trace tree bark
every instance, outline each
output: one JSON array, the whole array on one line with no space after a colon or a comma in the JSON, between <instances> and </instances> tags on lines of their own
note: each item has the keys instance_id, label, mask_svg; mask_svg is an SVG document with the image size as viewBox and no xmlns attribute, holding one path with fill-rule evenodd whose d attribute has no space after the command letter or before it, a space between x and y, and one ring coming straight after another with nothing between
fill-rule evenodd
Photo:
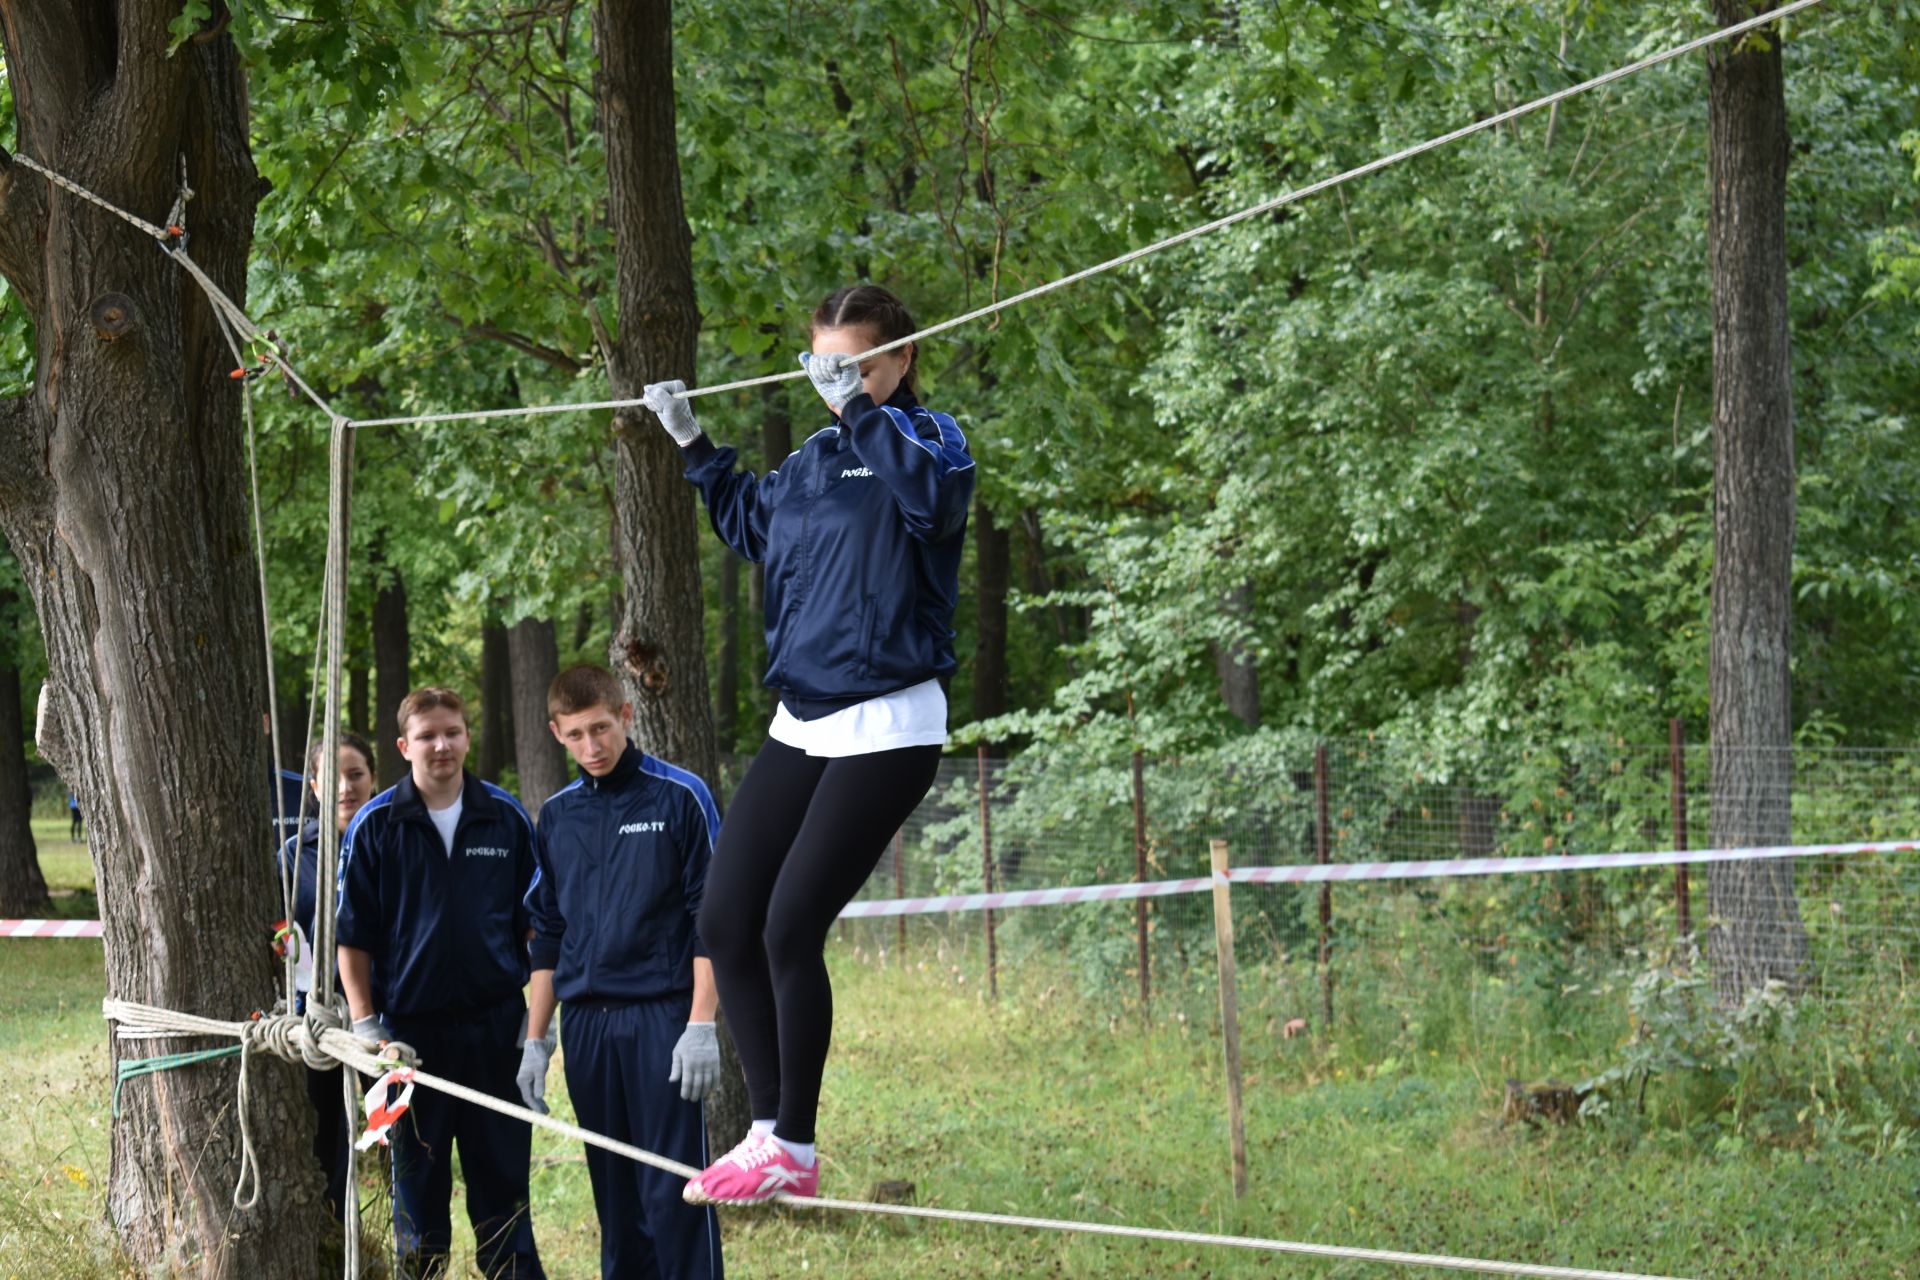
<instances>
[{"instance_id":1,"label":"tree bark","mask_svg":"<svg viewBox=\"0 0 1920 1280\"><path fill-rule=\"evenodd\" d=\"M356 655L357 661L347 669L347 697L346 714L348 726L371 742L374 737L371 718L371 703L370 672L364 660L364 655Z\"/></svg>"},{"instance_id":2,"label":"tree bark","mask_svg":"<svg viewBox=\"0 0 1920 1280\"><path fill-rule=\"evenodd\" d=\"M31 791L27 776L22 730L23 716L20 676L12 637L0 637L0 917L34 917L43 913L48 903L47 886L37 859L37 848L31 827ZM0 618L9 614L16 603L12 588L0 582Z\"/></svg>"},{"instance_id":3,"label":"tree bark","mask_svg":"<svg viewBox=\"0 0 1920 1280\"><path fill-rule=\"evenodd\" d=\"M976 494L973 523L973 537L976 559L976 640L973 658L973 720L980 721L999 716L1008 710L1007 648L1008 640L1007 598L1010 588L1011 560L1011 530L996 525L990 507ZM989 754L1004 755L1005 744L989 744Z\"/></svg>"},{"instance_id":4,"label":"tree bark","mask_svg":"<svg viewBox=\"0 0 1920 1280\"><path fill-rule=\"evenodd\" d=\"M719 639L713 710L714 730L717 750L732 751L737 740L739 690L742 658L740 638L741 628L742 560L729 551L724 554L721 564Z\"/></svg>"},{"instance_id":5,"label":"tree bark","mask_svg":"<svg viewBox=\"0 0 1920 1280\"><path fill-rule=\"evenodd\" d=\"M0 526L21 563L47 646L55 765L77 792L87 816L103 921L107 994L231 1020L270 1000L276 974L260 928L280 911L269 870L269 752L259 726L268 707L238 394L213 313L191 280L138 230L0 156L0 269L33 316L37 344L32 391L0 409ZM248 151L245 75L231 39L218 34L167 53L173 0L74 5L15 0L0 5L0 32L21 151L150 220L163 219L175 199L182 156L196 197L188 210L192 256L235 299L243 299L259 181ZM129 1083L112 1124L106 1211L133 1270L200 1277L319 1276L324 1212L319 1174L309 1155L312 1117L294 1066L265 1058L248 1069L262 1202L248 1213L231 1204L240 1155L231 1060L176 1068ZM152 1044L109 1041L114 1060L150 1055ZM164 1046L181 1052L219 1043L190 1037Z\"/></svg>"},{"instance_id":6,"label":"tree bark","mask_svg":"<svg viewBox=\"0 0 1920 1280\"><path fill-rule=\"evenodd\" d=\"M497 622L486 622L482 630L481 714L478 766L479 776L497 784L506 766L517 755L517 745L512 735L513 715L513 685L510 666L508 628Z\"/></svg>"},{"instance_id":7,"label":"tree bark","mask_svg":"<svg viewBox=\"0 0 1920 1280\"><path fill-rule=\"evenodd\" d=\"M1245 644L1212 644L1216 673L1220 681L1222 699L1229 711L1249 728L1258 728L1261 720L1259 675L1254 655ZM1244 620L1252 614L1253 596L1251 583L1243 583L1226 594L1221 606L1229 616Z\"/></svg>"},{"instance_id":8,"label":"tree bark","mask_svg":"<svg viewBox=\"0 0 1920 1280\"><path fill-rule=\"evenodd\" d=\"M375 595L371 623L375 670L374 745L376 751L379 783L382 788L393 786L408 769L395 744L400 734L396 718L399 707L411 689L410 636L406 587L397 567L382 562L377 551L373 557L387 575Z\"/></svg>"},{"instance_id":9,"label":"tree bark","mask_svg":"<svg viewBox=\"0 0 1920 1280\"><path fill-rule=\"evenodd\" d=\"M520 798L524 807L535 816L546 799L567 783L566 755L548 728L547 691L558 670L557 638L552 620L525 617L508 631L511 678L512 718Z\"/></svg>"},{"instance_id":10,"label":"tree bark","mask_svg":"<svg viewBox=\"0 0 1920 1280\"><path fill-rule=\"evenodd\" d=\"M1723 46L1709 56L1710 259L1713 327L1714 539L1710 625L1710 706L1711 840L1721 848L1791 843L1792 762L1790 671L1791 574L1796 512L1786 241L1786 184L1789 144L1779 31L1773 28L1730 49ZM1714 864L1709 870L1709 960L1717 995L1729 1004L1773 979L1798 986L1809 954L1789 861ZM1723 26L1742 20L1753 11L1741 0L1714 0L1713 11Z\"/></svg>"},{"instance_id":11,"label":"tree bark","mask_svg":"<svg viewBox=\"0 0 1920 1280\"><path fill-rule=\"evenodd\" d=\"M679 180L670 7L668 0L605 0L594 10L595 96L605 138L609 221L614 230L619 331L617 337L602 333L615 397L634 398L646 383L677 377L695 385L695 350L699 321L692 274L690 239ZM622 573L622 611L610 645L609 664L627 688L635 712L634 739L642 748L700 774L718 792L718 756L709 706L694 495L677 448L650 413L629 409L614 416L616 534L614 552ZM726 1150L745 1133L750 1120L729 1037L723 1034L722 1086L708 1103L708 1127L716 1149Z\"/></svg>"}]
</instances>

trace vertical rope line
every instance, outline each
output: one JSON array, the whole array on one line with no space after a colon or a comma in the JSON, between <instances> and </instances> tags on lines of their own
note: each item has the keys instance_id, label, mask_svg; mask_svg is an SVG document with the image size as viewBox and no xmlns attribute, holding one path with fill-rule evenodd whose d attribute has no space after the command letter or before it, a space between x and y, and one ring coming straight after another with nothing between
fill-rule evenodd
<instances>
[{"instance_id":1,"label":"vertical rope line","mask_svg":"<svg viewBox=\"0 0 1920 1280\"><path fill-rule=\"evenodd\" d=\"M284 759L272 638L272 620L257 465L256 431L251 384L242 381L242 406L245 425L251 516L262 617L262 630L271 753L270 772L274 782L272 793L276 836L285 830L286 805L279 777L280 762ZM282 918L290 929L294 922L294 879L297 874L297 847L293 866L279 856L280 847L276 847L275 860L281 891ZM283 996L288 1010L294 1008L297 955L292 947L286 947L281 961ZM238 368L245 363L231 327L221 308L214 306L213 312ZM303 784L300 810L296 815L295 840L303 827L307 790Z\"/></svg>"},{"instance_id":2,"label":"vertical rope line","mask_svg":"<svg viewBox=\"0 0 1920 1280\"><path fill-rule=\"evenodd\" d=\"M346 1177L342 1205L344 1235L343 1280L358 1280L360 1267L359 1244L359 1197L356 1142L357 1119L360 1102L357 1073L345 1065L336 1063L341 1078L346 1138Z\"/></svg>"},{"instance_id":3,"label":"vertical rope line","mask_svg":"<svg viewBox=\"0 0 1920 1280\"><path fill-rule=\"evenodd\" d=\"M342 418L334 416L330 436L329 497L329 553L324 605L328 622L325 649L325 719L322 729L321 793L329 802L321 804L321 841L317 859L314 993L323 1003L332 1006L336 988L333 962L336 895L320 895L318 887L336 883L340 843L336 802L340 716L340 686L343 661L349 528L348 521L353 435Z\"/></svg>"}]
</instances>

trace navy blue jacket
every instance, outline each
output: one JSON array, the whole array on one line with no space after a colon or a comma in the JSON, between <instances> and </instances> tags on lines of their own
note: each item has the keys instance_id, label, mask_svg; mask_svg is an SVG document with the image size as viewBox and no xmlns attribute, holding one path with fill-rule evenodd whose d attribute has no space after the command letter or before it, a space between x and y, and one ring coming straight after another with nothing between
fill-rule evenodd
<instances>
[{"instance_id":1,"label":"navy blue jacket","mask_svg":"<svg viewBox=\"0 0 1920 1280\"><path fill-rule=\"evenodd\" d=\"M274 824L276 839L283 843L300 831L303 802L309 821L316 815L316 802L302 775L289 770L276 768L271 790L270 817Z\"/></svg>"},{"instance_id":2,"label":"navy blue jacket","mask_svg":"<svg viewBox=\"0 0 1920 1280\"><path fill-rule=\"evenodd\" d=\"M282 875L291 872L293 881L293 913L288 923L298 923L309 941L315 937L315 915L317 907L316 880L320 834L318 821L309 817L298 836L284 842L278 854L278 869Z\"/></svg>"},{"instance_id":3,"label":"navy blue jacket","mask_svg":"<svg viewBox=\"0 0 1920 1280\"><path fill-rule=\"evenodd\" d=\"M527 947L533 969L553 969L558 999L630 1002L691 992L693 957L705 955L694 926L720 821L710 790L697 775L645 754L630 744L606 778L582 777L550 797L542 807L536 837L538 868L526 898L535 935Z\"/></svg>"},{"instance_id":4,"label":"navy blue jacket","mask_svg":"<svg viewBox=\"0 0 1920 1280\"><path fill-rule=\"evenodd\" d=\"M765 565L765 627L770 666L763 683L782 692L791 712L804 719L948 674L956 668L952 624L966 521L975 481L974 462L954 418L919 407L904 386L883 406L862 393L844 406L838 425L824 427L764 478L733 470L736 453L702 437L686 447L688 479L700 487L715 534L743 557Z\"/></svg>"},{"instance_id":5,"label":"navy blue jacket","mask_svg":"<svg viewBox=\"0 0 1920 1280\"><path fill-rule=\"evenodd\" d=\"M532 821L511 793L467 773L451 855L434 825L410 775L369 801L353 818L343 852L336 923L337 943L369 952L379 1011L391 1015L447 1015L488 1007L520 992L528 977L525 942L529 922L523 899L536 870Z\"/></svg>"}]
</instances>

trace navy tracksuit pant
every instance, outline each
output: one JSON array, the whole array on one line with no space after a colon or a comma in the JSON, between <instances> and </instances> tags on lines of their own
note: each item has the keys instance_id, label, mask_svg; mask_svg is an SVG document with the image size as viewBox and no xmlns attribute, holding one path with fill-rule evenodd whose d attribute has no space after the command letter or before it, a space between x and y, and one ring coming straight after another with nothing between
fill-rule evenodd
<instances>
[{"instance_id":1,"label":"navy tracksuit pant","mask_svg":"<svg viewBox=\"0 0 1920 1280\"><path fill-rule=\"evenodd\" d=\"M704 1106L682 1100L678 1084L668 1082L673 1047L685 1029L690 1007L690 995L627 1003L567 1001L561 1011L562 1056L569 1095L580 1126L701 1169L707 1165ZM586 1155L601 1232L601 1274L604 1280L723 1280L717 1217L711 1207L692 1207L682 1200L682 1178L589 1146Z\"/></svg>"},{"instance_id":2,"label":"navy tracksuit pant","mask_svg":"<svg viewBox=\"0 0 1920 1280\"><path fill-rule=\"evenodd\" d=\"M454 1148L457 1142L480 1271L490 1280L544 1280L529 1216L530 1125L425 1088L416 1088L408 1111L390 1135L394 1163L393 1212L396 1245L404 1278L445 1276L451 1239L450 1207ZM517 991L497 1004L448 1016L414 1017L394 1014L389 1023L395 1037L415 1047L423 1069L517 1105L521 1099L516 1077L522 1052L516 1046L526 1005Z\"/></svg>"}]
</instances>

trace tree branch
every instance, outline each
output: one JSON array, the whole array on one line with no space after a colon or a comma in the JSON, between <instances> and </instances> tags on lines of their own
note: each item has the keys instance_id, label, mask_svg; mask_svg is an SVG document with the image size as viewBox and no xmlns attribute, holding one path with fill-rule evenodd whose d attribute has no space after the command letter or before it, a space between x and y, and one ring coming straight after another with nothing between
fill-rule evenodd
<instances>
[{"instance_id":1,"label":"tree branch","mask_svg":"<svg viewBox=\"0 0 1920 1280\"><path fill-rule=\"evenodd\" d=\"M523 353L534 357L569 375L577 375L587 366L561 350L538 342L525 336L485 323L474 323L467 326L468 331L478 336L500 342Z\"/></svg>"},{"instance_id":2,"label":"tree branch","mask_svg":"<svg viewBox=\"0 0 1920 1280\"><path fill-rule=\"evenodd\" d=\"M0 273L23 301L29 313L37 316L41 310L45 281L43 245L47 205L46 181L39 174L13 163L10 154L0 148Z\"/></svg>"}]
</instances>

